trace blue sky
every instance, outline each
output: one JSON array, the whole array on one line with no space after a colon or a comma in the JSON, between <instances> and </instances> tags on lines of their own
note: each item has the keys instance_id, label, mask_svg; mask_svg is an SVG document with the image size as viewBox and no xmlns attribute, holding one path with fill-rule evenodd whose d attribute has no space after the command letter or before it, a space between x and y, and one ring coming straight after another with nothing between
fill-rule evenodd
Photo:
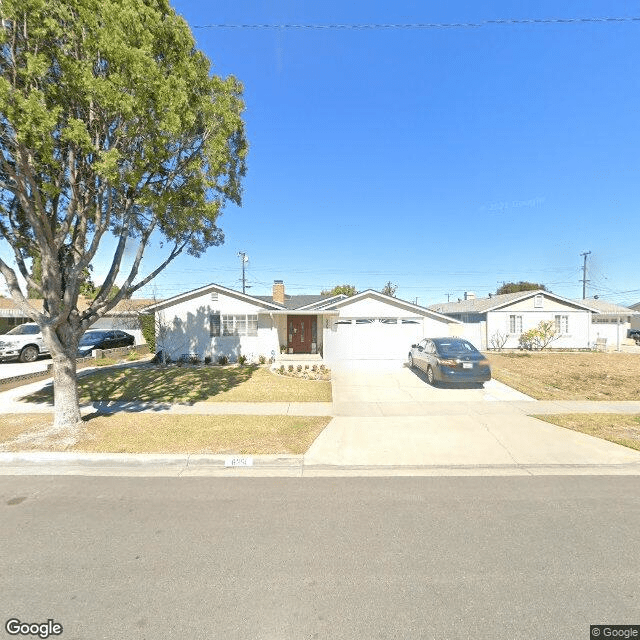
<instances>
[{"instance_id":1,"label":"blue sky","mask_svg":"<svg viewBox=\"0 0 640 640\"><path fill-rule=\"evenodd\" d=\"M398 285L397 296L426 304L458 298L467 290L484 297L505 281L539 281L561 296L581 297L582 253L590 250L587 293L627 305L640 301L638 274L638 207L640 192L640 21L620 23L497 25L469 28L372 30L210 29L197 27L210 24L342 24L475 22L505 18L557 18L640 16L639 2L586 1L512 3L467 1L425 2L258 0L175 0L172 5L191 25L199 47L212 59L214 73L236 76L245 86L247 136L250 146L242 207L228 206L219 222L226 235L225 246L210 249L202 258L181 257L140 293L165 297L212 282L239 289L241 272L240 249L248 252L248 293L269 294L274 279L283 279L289 293L317 293L336 284L351 283L359 289L379 289L389 280ZM161 254L149 251L144 264L150 268ZM98 282L103 264L94 265Z\"/></svg>"}]
</instances>

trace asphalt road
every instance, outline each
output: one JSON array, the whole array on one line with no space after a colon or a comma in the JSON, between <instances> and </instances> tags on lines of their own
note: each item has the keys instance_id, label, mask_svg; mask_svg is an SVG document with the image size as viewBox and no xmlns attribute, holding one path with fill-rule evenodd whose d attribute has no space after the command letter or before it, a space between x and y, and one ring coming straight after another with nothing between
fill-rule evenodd
<instances>
[{"instance_id":1,"label":"asphalt road","mask_svg":"<svg viewBox=\"0 0 640 640\"><path fill-rule=\"evenodd\" d=\"M0 477L0 618L42 623L50 618L63 626L62 640L203 638L250 639L516 639L589 639L589 624L640 624L640 477L419 478L243 479L177 478Z\"/></svg>"}]
</instances>

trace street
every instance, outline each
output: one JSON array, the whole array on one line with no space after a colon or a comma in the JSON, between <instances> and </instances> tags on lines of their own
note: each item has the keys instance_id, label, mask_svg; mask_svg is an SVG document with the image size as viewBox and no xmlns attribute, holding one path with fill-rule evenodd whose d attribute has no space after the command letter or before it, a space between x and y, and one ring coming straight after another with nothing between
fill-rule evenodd
<instances>
[{"instance_id":1,"label":"street","mask_svg":"<svg viewBox=\"0 0 640 640\"><path fill-rule=\"evenodd\" d=\"M638 624L640 583L640 478L603 476L269 479L56 477L6 476L0 478L0 577L2 626L12 617L30 623L52 620L63 626L62 640L199 638L294 639L309 638L588 639L590 624Z\"/></svg>"}]
</instances>

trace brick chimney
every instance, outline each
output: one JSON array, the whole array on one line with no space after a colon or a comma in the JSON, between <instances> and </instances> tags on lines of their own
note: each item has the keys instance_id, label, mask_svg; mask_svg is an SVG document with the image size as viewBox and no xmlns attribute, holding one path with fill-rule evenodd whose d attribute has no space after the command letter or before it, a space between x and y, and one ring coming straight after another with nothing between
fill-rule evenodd
<instances>
[{"instance_id":1,"label":"brick chimney","mask_svg":"<svg viewBox=\"0 0 640 640\"><path fill-rule=\"evenodd\" d=\"M274 302L284 305L285 299L285 289L284 284L282 280L274 280L272 297Z\"/></svg>"}]
</instances>

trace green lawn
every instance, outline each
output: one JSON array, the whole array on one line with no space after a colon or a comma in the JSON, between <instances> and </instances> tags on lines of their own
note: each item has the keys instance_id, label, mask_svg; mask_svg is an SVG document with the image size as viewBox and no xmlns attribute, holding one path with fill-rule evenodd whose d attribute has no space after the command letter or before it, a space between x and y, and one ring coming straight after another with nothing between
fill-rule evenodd
<instances>
[{"instance_id":1,"label":"green lawn","mask_svg":"<svg viewBox=\"0 0 640 640\"><path fill-rule=\"evenodd\" d=\"M329 381L315 381L277 375L260 366L178 366L162 367L150 365L142 367L138 366L94 372L78 378L80 401L84 403L99 401L139 401L165 403L225 402L331 402L331 385ZM43 389L24 398L31 402L52 402L52 389L49 385Z\"/></svg>"},{"instance_id":2,"label":"green lawn","mask_svg":"<svg viewBox=\"0 0 640 640\"><path fill-rule=\"evenodd\" d=\"M156 453L269 454L304 454L329 421L330 417L207 415L185 415L118 412L110 415L93 415L84 418L80 438L72 447L63 446L62 450L99 453ZM4 416L0 424L0 442L6 451L53 451L62 449L55 439L40 436L53 422L53 414L10 414ZM16 443L10 441L24 433L34 438Z\"/></svg>"}]
</instances>

